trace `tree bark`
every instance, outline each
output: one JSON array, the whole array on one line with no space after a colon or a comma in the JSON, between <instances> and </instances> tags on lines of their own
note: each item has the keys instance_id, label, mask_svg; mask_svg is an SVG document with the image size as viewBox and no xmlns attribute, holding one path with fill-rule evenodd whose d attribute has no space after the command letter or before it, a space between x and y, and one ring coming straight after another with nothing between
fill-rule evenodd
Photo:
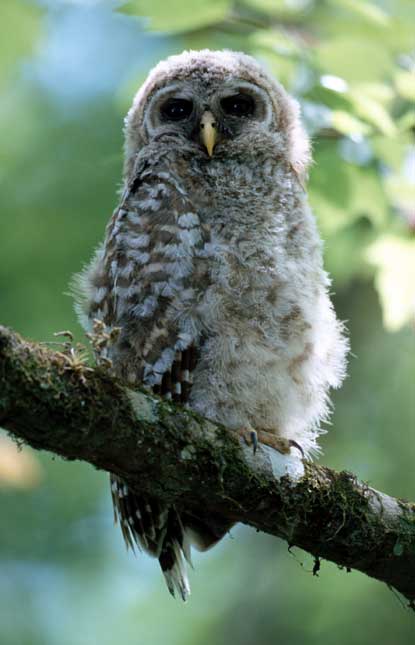
<instances>
[{"instance_id":1,"label":"tree bark","mask_svg":"<svg viewBox=\"0 0 415 645\"><path fill-rule=\"evenodd\" d=\"M181 508L201 508L282 538L291 546L302 547L316 558L316 569L321 557L348 569L356 569L393 587L408 599L411 607L415 607L415 504L382 494L360 481L350 472L338 472L303 460L300 452L293 448L289 457L261 445L256 454L234 433L185 409L151 395L144 390L132 391L115 379L103 367L89 368L83 356L68 347L61 352L53 351L44 345L27 341L11 330L0 326L0 424L15 438L37 449L48 450L70 460L79 459L123 477L134 490L149 493Z\"/></svg>"}]
</instances>

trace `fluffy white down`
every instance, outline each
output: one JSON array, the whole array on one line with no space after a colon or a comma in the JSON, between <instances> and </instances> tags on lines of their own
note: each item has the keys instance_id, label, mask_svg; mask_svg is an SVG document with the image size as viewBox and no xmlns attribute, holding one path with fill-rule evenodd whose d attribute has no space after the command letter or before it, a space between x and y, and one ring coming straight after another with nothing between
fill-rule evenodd
<instances>
[{"instance_id":1,"label":"fluffy white down","mask_svg":"<svg viewBox=\"0 0 415 645\"><path fill-rule=\"evenodd\" d=\"M252 428L266 430L299 443L307 457L317 454L320 449L315 440L324 431L320 423L327 420L330 412L329 387L337 388L344 379L346 364L344 359L349 345L343 334L343 326L336 318L327 290L330 283L325 272L298 260L290 266L290 262L281 263L281 253L277 239L262 242L256 239L256 252L252 258L244 257L241 263L243 270L240 274L233 272L226 260L226 251L222 244L213 245L212 261L217 263L216 284L208 289L197 308L197 316L190 319L184 314L181 325L184 330L192 330L193 338L209 329L210 336L202 352L202 359L195 372L190 404L198 412L231 428ZM306 323L303 331L288 337L281 333L281 318L292 309L293 303L300 305ZM269 285L273 278L272 269L265 273L258 271L258 257L261 253L261 245L264 256L273 258L279 286L277 303L272 308L267 298ZM246 291L246 274L250 276L249 291ZM252 309L252 320L246 315ZM231 254L235 257L235 245Z\"/></svg>"}]
</instances>

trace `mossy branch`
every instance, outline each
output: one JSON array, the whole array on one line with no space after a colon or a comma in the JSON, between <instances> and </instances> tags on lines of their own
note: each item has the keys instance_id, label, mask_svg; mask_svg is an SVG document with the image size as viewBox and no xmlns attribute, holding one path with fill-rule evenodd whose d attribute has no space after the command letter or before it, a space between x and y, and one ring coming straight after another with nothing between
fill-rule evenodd
<instances>
[{"instance_id":1,"label":"mossy branch","mask_svg":"<svg viewBox=\"0 0 415 645\"><path fill-rule=\"evenodd\" d=\"M383 494L358 481L352 473L334 471L302 460L296 450L288 458L260 445L257 455L231 432L199 417L193 413L140 391L132 392L109 375L103 367L92 369L75 352L56 352L41 344L29 342L7 328L0 327L0 425L18 439L37 449L49 450L67 459L79 459L123 477L133 487L181 507L202 508L276 536L311 553L318 563L320 558L328 559L347 569L356 569L393 587L415 605L415 505Z\"/></svg>"}]
</instances>

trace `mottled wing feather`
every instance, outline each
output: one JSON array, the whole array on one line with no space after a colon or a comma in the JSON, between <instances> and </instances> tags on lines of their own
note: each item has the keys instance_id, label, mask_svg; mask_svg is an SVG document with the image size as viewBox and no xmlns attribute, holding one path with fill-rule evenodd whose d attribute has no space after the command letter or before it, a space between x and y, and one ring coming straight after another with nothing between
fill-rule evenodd
<instances>
[{"instance_id":1,"label":"mottled wing feather","mask_svg":"<svg viewBox=\"0 0 415 645\"><path fill-rule=\"evenodd\" d=\"M197 186L183 186L178 177L187 175L164 155L143 163L137 162L134 175L108 225L105 244L88 276L93 289L89 305L89 318L101 318L108 328L121 327L120 336L109 353L116 374L133 385L144 382L157 394L185 405L189 401L193 374L198 358L201 339L180 326L177 311L195 302L197 289L203 291L208 287L208 267L202 251L209 232L203 228L188 196L197 192ZM133 549L135 544L158 558L170 592L178 591L184 600L190 592L183 558L190 560L187 533L175 508L167 508L148 495L138 495L120 478L113 475L110 480L115 517L119 521L126 546Z\"/></svg>"},{"instance_id":2,"label":"mottled wing feather","mask_svg":"<svg viewBox=\"0 0 415 645\"><path fill-rule=\"evenodd\" d=\"M115 212L108 227L106 240L100 268L93 277L100 298L90 306L90 317L101 317L108 326L121 326L121 336L111 352L115 373L131 383L144 383L150 386L159 386L160 393L181 402L188 400L191 383L186 376L190 371L186 364L193 362L200 339L193 337L191 332L180 328L178 311L194 306L197 291L201 293L208 287L207 263L202 251L208 239L208 231L203 228L184 187L176 176L177 168L171 169L167 155L163 159L147 164L125 192L120 206Z\"/></svg>"},{"instance_id":3,"label":"mottled wing feather","mask_svg":"<svg viewBox=\"0 0 415 645\"><path fill-rule=\"evenodd\" d=\"M165 371L160 384L155 384L152 389L154 393L173 400L178 403L184 404L188 403L193 380L193 372L197 364L197 360L199 353L198 348L193 344L186 349L180 352L176 352L172 365L170 370Z\"/></svg>"},{"instance_id":4,"label":"mottled wing feather","mask_svg":"<svg viewBox=\"0 0 415 645\"><path fill-rule=\"evenodd\" d=\"M149 500L146 496L140 496L131 491L121 478L111 474L111 490L115 516L115 522L119 521L124 539L128 548L134 550L134 546L137 545L155 556L160 554L163 540L166 530L165 528L168 510L154 499Z\"/></svg>"}]
</instances>

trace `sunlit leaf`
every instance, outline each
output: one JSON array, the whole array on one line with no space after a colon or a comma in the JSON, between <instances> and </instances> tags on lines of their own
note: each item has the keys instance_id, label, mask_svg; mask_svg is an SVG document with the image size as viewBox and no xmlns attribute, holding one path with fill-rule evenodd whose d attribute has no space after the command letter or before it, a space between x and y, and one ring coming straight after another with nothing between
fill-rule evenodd
<instances>
[{"instance_id":1,"label":"sunlit leaf","mask_svg":"<svg viewBox=\"0 0 415 645\"><path fill-rule=\"evenodd\" d=\"M230 6L229 0L177 0L171 0L167 2L164 0L152 0L151 4L144 0L131 0L119 7L119 11L131 15L142 16L150 19L150 28L157 31L178 32L183 32L196 29L222 21L227 16Z\"/></svg>"},{"instance_id":2,"label":"sunlit leaf","mask_svg":"<svg viewBox=\"0 0 415 645\"><path fill-rule=\"evenodd\" d=\"M386 12L372 2L364 0L329 0L336 8L342 7L351 12L355 13L358 17L368 21L374 24L378 27L385 27L388 25L390 18Z\"/></svg>"},{"instance_id":3,"label":"sunlit leaf","mask_svg":"<svg viewBox=\"0 0 415 645\"><path fill-rule=\"evenodd\" d=\"M284 55L280 55L268 49L264 49L260 48L256 53L258 59L270 72L273 76L287 88L291 88L297 73L298 66L296 62L293 58Z\"/></svg>"},{"instance_id":4,"label":"sunlit leaf","mask_svg":"<svg viewBox=\"0 0 415 645\"><path fill-rule=\"evenodd\" d=\"M411 101L415 101L415 73L413 72L401 71L396 74L395 79L395 85L400 95L405 98Z\"/></svg>"},{"instance_id":5,"label":"sunlit leaf","mask_svg":"<svg viewBox=\"0 0 415 645\"><path fill-rule=\"evenodd\" d=\"M273 15L277 15L283 17L295 17L305 11L313 5L314 0L243 0L243 4L255 10L267 13Z\"/></svg>"},{"instance_id":6,"label":"sunlit leaf","mask_svg":"<svg viewBox=\"0 0 415 645\"><path fill-rule=\"evenodd\" d=\"M339 110L332 111L332 126L337 130L343 134L349 135L350 134L368 134L370 131L370 127L366 124L355 117L351 114L347 112Z\"/></svg>"},{"instance_id":7,"label":"sunlit leaf","mask_svg":"<svg viewBox=\"0 0 415 645\"><path fill-rule=\"evenodd\" d=\"M373 101L379 103L386 108L389 107L395 98L395 92L389 83L381 82L367 82L363 83L354 84L352 90L352 95L363 95L369 98Z\"/></svg>"},{"instance_id":8,"label":"sunlit leaf","mask_svg":"<svg viewBox=\"0 0 415 645\"><path fill-rule=\"evenodd\" d=\"M415 182L414 180L415 160L413 157L408 160L409 167L407 171L407 174L412 176L406 176L403 172L390 175L385 179L385 187L390 200L392 204L406 215L410 221L415 222Z\"/></svg>"},{"instance_id":9,"label":"sunlit leaf","mask_svg":"<svg viewBox=\"0 0 415 645\"><path fill-rule=\"evenodd\" d=\"M337 76L329 74L323 74L320 78L320 82L322 86L332 91L342 93L347 91L348 85L345 80Z\"/></svg>"},{"instance_id":10,"label":"sunlit leaf","mask_svg":"<svg viewBox=\"0 0 415 645\"><path fill-rule=\"evenodd\" d=\"M401 170L405 155L410 144L411 143L409 138L405 133L394 137L389 137L382 135L378 135L372 138L372 145L376 154L381 161L392 169L397 172Z\"/></svg>"},{"instance_id":11,"label":"sunlit leaf","mask_svg":"<svg viewBox=\"0 0 415 645\"><path fill-rule=\"evenodd\" d=\"M318 83L313 86L306 94L307 98L313 101L324 105L334 110L339 110L347 112L351 112L353 108L347 93L341 93L323 86Z\"/></svg>"},{"instance_id":12,"label":"sunlit leaf","mask_svg":"<svg viewBox=\"0 0 415 645\"><path fill-rule=\"evenodd\" d=\"M393 136L397 134L397 130L396 126L387 110L379 102L364 94L362 90L355 90L349 93L356 112L359 117L366 120L377 128L379 131L388 136Z\"/></svg>"},{"instance_id":13,"label":"sunlit leaf","mask_svg":"<svg viewBox=\"0 0 415 645\"><path fill-rule=\"evenodd\" d=\"M250 48L246 33L242 31L233 29L227 29L225 25L211 25L204 28L192 31L185 32L180 34L180 48L197 50L205 48L216 50L227 49L231 49L235 51L243 51L248 54L254 54Z\"/></svg>"},{"instance_id":14,"label":"sunlit leaf","mask_svg":"<svg viewBox=\"0 0 415 645\"><path fill-rule=\"evenodd\" d=\"M329 39L323 39L315 48L316 61L324 73L337 76L348 82L362 82L371 80L382 79L386 75L393 72L393 62L389 51L383 47L381 39L377 43L371 40L359 38L351 34Z\"/></svg>"},{"instance_id":15,"label":"sunlit leaf","mask_svg":"<svg viewBox=\"0 0 415 645\"><path fill-rule=\"evenodd\" d=\"M376 266L377 272L375 282L381 301L385 327L391 331L397 331L406 324L414 322L415 308L415 240L407 239L385 235L377 240L368 250L367 255L369 262Z\"/></svg>"},{"instance_id":16,"label":"sunlit leaf","mask_svg":"<svg viewBox=\"0 0 415 645\"><path fill-rule=\"evenodd\" d=\"M280 55L292 55L299 54L301 50L299 43L291 36L282 30L271 29L273 30L260 30L256 31L250 36L249 40L252 47L268 48Z\"/></svg>"}]
</instances>

